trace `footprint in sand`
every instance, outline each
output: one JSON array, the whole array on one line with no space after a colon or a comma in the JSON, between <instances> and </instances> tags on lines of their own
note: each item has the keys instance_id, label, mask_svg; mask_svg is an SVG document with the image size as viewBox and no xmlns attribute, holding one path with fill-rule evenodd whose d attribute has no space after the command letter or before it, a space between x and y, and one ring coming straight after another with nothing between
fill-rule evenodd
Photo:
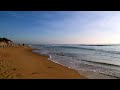
<instances>
[{"instance_id":1,"label":"footprint in sand","mask_svg":"<svg viewBox=\"0 0 120 90\"><path fill-rule=\"evenodd\" d=\"M16 71L16 68L13 68L13 71Z\"/></svg>"},{"instance_id":2,"label":"footprint in sand","mask_svg":"<svg viewBox=\"0 0 120 90\"><path fill-rule=\"evenodd\" d=\"M4 67L4 65L1 66Z\"/></svg>"},{"instance_id":3,"label":"footprint in sand","mask_svg":"<svg viewBox=\"0 0 120 90\"><path fill-rule=\"evenodd\" d=\"M38 72L34 72L31 74L40 74Z\"/></svg>"},{"instance_id":4,"label":"footprint in sand","mask_svg":"<svg viewBox=\"0 0 120 90\"><path fill-rule=\"evenodd\" d=\"M52 67L47 67L50 68L54 68Z\"/></svg>"}]
</instances>

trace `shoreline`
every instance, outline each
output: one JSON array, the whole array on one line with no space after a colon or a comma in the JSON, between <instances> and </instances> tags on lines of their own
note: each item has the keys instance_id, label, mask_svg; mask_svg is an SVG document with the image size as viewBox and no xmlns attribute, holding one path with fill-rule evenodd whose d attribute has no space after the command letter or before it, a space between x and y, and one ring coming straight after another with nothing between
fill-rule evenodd
<instances>
[{"instance_id":1,"label":"shoreline","mask_svg":"<svg viewBox=\"0 0 120 90\"><path fill-rule=\"evenodd\" d=\"M81 74L79 72L78 71L66 66L54 61L54 60L51 59L51 55L44 55L37 52L33 52L33 50L39 50L41 49L37 49L30 47L32 49L31 52L35 54L39 54L38 55L46 57L49 61L55 63L56 64L64 67L78 72L77 73L79 73L80 76ZM84 76L82 77L86 77L82 79L88 79L88 78L83 75Z\"/></svg>"},{"instance_id":2,"label":"shoreline","mask_svg":"<svg viewBox=\"0 0 120 90\"><path fill-rule=\"evenodd\" d=\"M60 63L56 62L51 58L49 57L50 55L44 55L37 52L32 51L32 52L37 54L40 55L47 56L48 60L52 61L52 62L57 64L60 65L61 65L68 68L69 69L71 69L77 71L79 74L84 76L88 79L118 79L120 78L116 77L104 74L90 71L77 70L73 69L70 67L68 67ZM41 50L39 49L32 49L35 50ZM53 56L51 56L51 57L52 57Z\"/></svg>"},{"instance_id":3,"label":"shoreline","mask_svg":"<svg viewBox=\"0 0 120 90\"><path fill-rule=\"evenodd\" d=\"M0 79L118 79L118 78L106 75L103 74L90 71L76 70L66 66L54 61L55 60L50 59L48 55L43 55L39 53L35 52L32 51L34 50L38 50L31 47L25 46L20 47L16 46L12 47L8 47L0 48Z\"/></svg>"},{"instance_id":4,"label":"shoreline","mask_svg":"<svg viewBox=\"0 0 120 90\"><path fill-rule=\"evenodd\" d=\"M31 51L35 49L33 49L30 47L7 47L3 48L0 48L0 78L3 79L88 79L85 76L81 75L75 70L69 68L53 62L49 60L47 56L41 55L33 52Z\"/></svg>"}]
</instances>

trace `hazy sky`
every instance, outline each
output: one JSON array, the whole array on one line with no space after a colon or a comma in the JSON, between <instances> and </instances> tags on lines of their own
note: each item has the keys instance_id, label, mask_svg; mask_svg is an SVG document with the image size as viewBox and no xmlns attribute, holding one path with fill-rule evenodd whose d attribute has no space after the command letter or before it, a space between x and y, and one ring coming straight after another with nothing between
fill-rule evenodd
<instances>
[{"instance_id":1,"label":"hazy sky","mask_svg":"<svg viewBox=\"0 0 120 90\"><path fill-rule=\"evenodd\" d=\"M118 11L72 11L26 11L0 11L0 37L6 37L16 42L23 43L34 43L38 44L40 43L59 44L105 44L119 44L120 42L120 12Z\"/></svg>"}]
</instances>

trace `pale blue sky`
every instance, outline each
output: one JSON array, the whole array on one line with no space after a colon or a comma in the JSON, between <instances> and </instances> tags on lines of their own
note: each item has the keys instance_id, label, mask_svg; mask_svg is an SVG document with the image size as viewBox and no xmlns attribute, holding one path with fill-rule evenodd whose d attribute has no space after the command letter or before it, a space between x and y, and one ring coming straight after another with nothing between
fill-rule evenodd
<instances>
[{"instance_id":1,"label":"pale blue sky","mask_svg":"<svg viewBox=\"0 0 120 90\"><path fill-rule=\"evenodd\" d=\"M0 37L6 37L16 42L21 43L34 43L39 44L43 43L54 44L112 44L116 44L120 43L120 12L118 11L93 11L0 11Z\"/></svg>"}]
</instances>

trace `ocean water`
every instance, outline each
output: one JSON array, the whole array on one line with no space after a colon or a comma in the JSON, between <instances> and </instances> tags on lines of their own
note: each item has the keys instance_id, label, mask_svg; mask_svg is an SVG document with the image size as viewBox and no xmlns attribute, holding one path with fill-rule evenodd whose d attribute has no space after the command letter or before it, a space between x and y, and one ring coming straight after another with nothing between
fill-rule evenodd
<instances>
[{"instance_id":1,"label":"ocean water","mask_svg":"<svg viewBox=\"0 0 120 90\"><path fill-rule=\"evenodd\" d=\"M54 45L46 45L40 44L42 45L31 45L31 47L38 49L33 51L34 52L39 53L45 55L49 55L49 59L55 62L68 67L77 70L79 72L81 70L86 71L90 71L99 73L115 77L120 78L120 45L89 45L69 44L64 44L58 45L60 44Z\"/></svg>"}]
</instances>

